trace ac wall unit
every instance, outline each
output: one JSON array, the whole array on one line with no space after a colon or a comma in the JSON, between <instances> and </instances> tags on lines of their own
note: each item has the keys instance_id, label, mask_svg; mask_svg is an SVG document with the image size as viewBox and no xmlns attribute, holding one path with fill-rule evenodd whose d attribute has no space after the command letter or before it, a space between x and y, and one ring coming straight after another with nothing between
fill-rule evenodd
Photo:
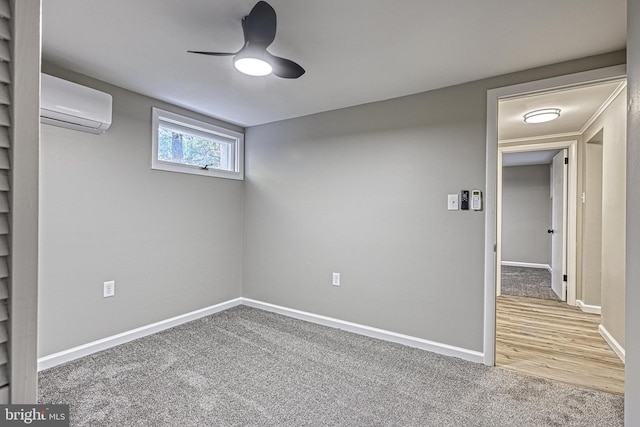
<instances>
[{"instance_id":1,"label":"ac wall unit","mask_svg":"<svg viewBox=\"0 0 640 427\"><path fill-rule=\"evenodd\" d=\"M55 77L47 74L41 74L41 86L40 119L41 123L82 131L94 134L102 134L110 127L112 119L112 98L109 94Z\"/></svg>"}]
</instances>

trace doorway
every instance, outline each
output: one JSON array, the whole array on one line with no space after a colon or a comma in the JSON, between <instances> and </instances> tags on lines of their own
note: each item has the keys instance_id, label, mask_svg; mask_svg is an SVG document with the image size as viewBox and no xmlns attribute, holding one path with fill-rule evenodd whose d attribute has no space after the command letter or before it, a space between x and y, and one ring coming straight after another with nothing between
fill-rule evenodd
<instances>
[{"instance_id":1,"label":"doorway","mask_svg":"<svg viewBox=\"0 0 640 427\"><path fill-rule=\"evenodd\" d=\"M578 168L577 161L578 139L564 141L512 144L498 147L497 192L496 285L496 296L502 295L502 266L512 266L526 268L549 269L549 286L560 301L565 301L570 305L576 305L576 275L566 273L576 269L577 218L576 205L567 201L575 200L578 188ZM505 228L503 203L505 195L503 189L504 173L503 164L514 166L548 166L548 217L546 221L538 219L541 214L522 218L531 208L539 209L544 200L529 200L526 195L516 202L520 209L528 210L517 214L519 223L528 222L519 228L513 226L513 221L508 221L512 233L520 233L508 241L518 241L523 249L511 251L516 258L505 257L504 249L509 247L504 236ZM561 172L560 179L553 179L553 158L562 152L561 161L554 169ZM552 183L556 183L556 191L563 190L553 198ZM515 160L504 163L508 157ZM553 211L556 215L554 225ZM537 219L537 224L530 223ZM548 247L542 247L547 242Z\"/></svg>"},{"instance_id":2,"label":"doorway","mask_svg":"<svg viewBox=\"0 0 640 427\"><path fill-rule=\"evenodd\" d=\"M502 178L498 183L501 217L499 227L501 231L499 266L501 272L497 278L497 295L509 295L552 300L566 300L566 282L563 282L563 276L566 272L566 225L566 187L567 183L566 170L569 166L563 161L569 157L565 149L552 149L529 152L503 153L501 166Z\"/></svg>"},{"instance_id":3,"label":"doorway","mask_svg":"<svg viewBox=\"0 0 640 427\"><path fill-rule=\"evenodd\" d=\"M585 130L595 128L598 117L608 104L599 109L589 121L575 131L568 133L534 135L534 137L498 138L498 102L518 98L526 98L526 102L534 102L534 98L541 95L584 87L593 87L597 84L608 83L619 86L619 90L611 95L611 99L619 95L624 87L621 82L625 79L623 66L606 69L488 91L487 189L486 247L485 304L485 364L494 365L496 358L496 312L499 323L504 320L504 315L497 309L496 296L500 289L500 271L502 264L502 231L501 227L502 213L501 200L502 158L505 154L526 151L534 152L543 149L567 149L569 161L567 200L564 211L568 216L567 220L561 221L565 244L556 244L565 255L562 279L567 279L565 287L556 282L555 289L559 299L567 298L560 308L570 310L560 315L566 317L576 314L582 315L586 311L573 307L580 304L583 295L581 277L583 270L581 257L582 207L580 203L584 202L583 186ZM602 324L598 318L594 323L600 327L590 327L596 335L592 339L602 342ZM549 235L557 233L557 225L549 226ZM562 329L563 325L555 319L553 329ZM523 314L530 308L521 306L515 310ZM568 349L560 350L563 356L571 353ZM515 316L512 311L507 317L512 320ZM496 210L492 211L492 201L495 201ZM610 351L610 345L605 344L605 350ZM613 353L614 362L619 361ZM495 219L495 229L491 222ZM556 249L556 259L560 258ZM541 311L539 306L533 311ZM492 184L493 176L497 180Z\"/></svg>"}]
</instances>

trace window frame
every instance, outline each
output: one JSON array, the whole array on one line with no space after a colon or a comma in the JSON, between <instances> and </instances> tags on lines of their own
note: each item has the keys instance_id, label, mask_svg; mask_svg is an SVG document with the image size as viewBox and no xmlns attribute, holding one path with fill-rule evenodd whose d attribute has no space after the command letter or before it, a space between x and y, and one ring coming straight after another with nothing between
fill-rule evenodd
<instances>
[{"instance_id":1,"label":"window frame","mask_svg":"<svg viewBox=\"0 0 640 427\"><path fill-rule=\"evenodd\" d=\"M238 180L244 180L244 133L180 114L164 110L156 107L152 107L152 142L151 169L172 172ZM225 169L209 168L205 169L201 166L165 161L158 158L159 127L164 122L177 130L182 129L191 134L215 140L216 136L224 143L233 144L233 153L230 153L231 163L235 163L234 170L230 171Z\"/></svg>"}]
</instances>

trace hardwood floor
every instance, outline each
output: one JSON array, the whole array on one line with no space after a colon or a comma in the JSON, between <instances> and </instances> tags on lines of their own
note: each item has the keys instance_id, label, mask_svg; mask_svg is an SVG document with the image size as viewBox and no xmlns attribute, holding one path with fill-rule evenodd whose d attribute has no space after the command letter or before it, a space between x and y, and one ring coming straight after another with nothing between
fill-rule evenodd
<instances>
[{"instance_id":1,"label":"hardwood floor","mask_svg":"<svg viewBox=\"0 0 640 427\"><path fill-rule=\"evenodd\" d=\"M559 302L512 296L501 296L497 298L496 323L496 366L528 374L618 394L624 394L624 364L605 342L598 332L600 321L599 315L585 313L578 309Z\"/></svg>"}]
</instances>

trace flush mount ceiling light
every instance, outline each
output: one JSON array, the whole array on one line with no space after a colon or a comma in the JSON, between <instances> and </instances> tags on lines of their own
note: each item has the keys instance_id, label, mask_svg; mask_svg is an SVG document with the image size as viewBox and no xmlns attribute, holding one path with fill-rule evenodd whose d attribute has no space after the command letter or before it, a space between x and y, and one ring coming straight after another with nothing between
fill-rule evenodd
<instances>
[{"instance_id":1,"label":"flush mount ceiling light","mask_svg":"<svg viewBox=\"0 0 640 427\"><path fill-rule=\"evenodd\" d=\"M246 57L243 57L234 59L234 67L239 71L245 74L253 76L264 76L269 75L272 71L272 66L264 60L258 58Z\"/></svg>"},{"instance_id":2,"label":"flush mount ceiling light","mask_svg":"<svg viewBox=\"0 0 640 427\"><path fill-rule=\"evenodd\" d=\"M542 123L554 120L559 118L561 110L557 108L548 108L546 109L541 109L529 112L524 115L524 121L527 123Z\"/></svg>"}]
</instances>

